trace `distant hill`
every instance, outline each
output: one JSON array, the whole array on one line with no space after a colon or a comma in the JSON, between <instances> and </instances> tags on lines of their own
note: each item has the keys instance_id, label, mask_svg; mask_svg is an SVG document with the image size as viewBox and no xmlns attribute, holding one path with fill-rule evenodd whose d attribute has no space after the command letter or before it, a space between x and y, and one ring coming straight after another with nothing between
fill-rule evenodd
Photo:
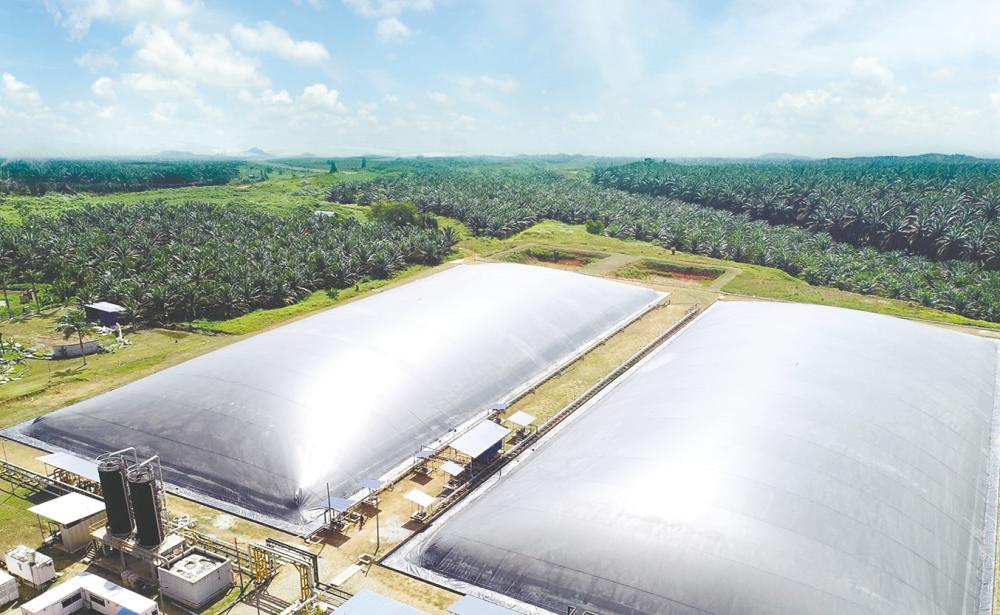
<instances>
[{"instance_id":1,"label":"distant hill","mask_svg":"<svg viewBox=\"0 0 1000 615\"><path fill-rule=\"evenodd\" d=\"M256 147L254 147L244 151L241 155L248 158L272 158L277 157L273 154Z\"/></svg>"}]
</instances>

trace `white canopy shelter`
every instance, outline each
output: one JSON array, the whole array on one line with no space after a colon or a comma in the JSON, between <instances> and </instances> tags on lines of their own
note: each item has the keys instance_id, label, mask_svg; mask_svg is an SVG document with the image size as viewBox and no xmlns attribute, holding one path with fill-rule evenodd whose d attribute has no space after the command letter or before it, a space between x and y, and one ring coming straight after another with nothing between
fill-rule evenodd
<instances>
[{"instance_id":1,"label":"white canopy shelter","mask_svg":"<svg viewBox=\"0 0 1000 615\"><path fill-rule=\"evenodd\" d=\"M417 489L414 489L406 494L405 498L410 501L420 506L425 508L433 504L436 499L433 497Z\"/></svg>"},{"instance_id":2,"label":"white canopy shelter","mask_svg":"<svg viewBox=\"0 0 1000 615\"><path fill-rule=\"evenodd\" d=\"M328 505L325 507L338 512L343 512L349 510L353 505L357 503L356 500L346 498L334 497L330 497L324 502Z\"/></svg>"},{"instance_id":3,"label":"white canopy shelter","mask_svg":"<svg viewBox=\"0 0 1000 615\"><path fill-rule=\"evenodd\" d=\"M472 428L464 434L451 442L449 446L461 453L473 458L477 458L504 439L512 431L491 421L483 421Z\"/></svg>"},{"instance_id":4,"label":"white canopy shelter","mask_svg":"<svg viewBox=\"0 0 1000 615\"><path fill-rule=\"evenodd\" d=\"M452 461L447 461L440 466L443 471L451 476L457 476L465 471L465 466L459 464Z\"/></svg>"},{"instance_id":5,"label":"white canopy shelter","mask_svg":"<svg viewBox=\"0 0 1000 615\"><path fill-rule=\"evenodd\" d=\"M94 482L100 481L97 464L91 461L63 452L57 452L35 458L44 464L82 477Z\"/></svg>"},{"instance_id":6,"label":"white canopy shelter","mask_svg":"<svg viewBox=\"0 0 1000 615\"><path fill-rule=\"evenodd\" d=\"M335 610L338 615L427 615L425 612L368 590L363 590Z\"/></svg>"},{"instance_id":7,"label":"white canopy shelter","mask_svg":"<svg viewBox=\"0 0 1000 615\"><path fill-rule=\"evenodd\" d=\"M507 418L510 423L517 425L520 427L526 427L532 424L536 421L536 417L523 411L519 411Z\"/></svg>"},{"instance_id":8,"label":"white canopy shelter","mask_svg":"<svg viewBox=\"0 0 1000 615\"><path fill-rule=\"evenodd\" d=\"M93 516L104 511L104 503L99 500L85 496L75 492L73 492L31 507L29 511L63 526L70 525L79 521Z\"/></svg>"}]
</instances>

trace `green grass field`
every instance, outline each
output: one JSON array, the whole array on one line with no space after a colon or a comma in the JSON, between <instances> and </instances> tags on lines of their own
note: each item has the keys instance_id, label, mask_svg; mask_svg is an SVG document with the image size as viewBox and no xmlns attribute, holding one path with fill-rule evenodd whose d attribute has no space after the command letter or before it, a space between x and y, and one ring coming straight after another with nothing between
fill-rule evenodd
<instances>
[{"instance_id":1,"label":"green grass field","mask_svg":"<svg viewBox=\"0 0 1000 615\"><path fill-rule=\"evenodd\" d=\"M679 252L674 254L669 250L648 242L626 240L589 234L582 225L570 225L555 221L544 221L505 240L472 237L466 232L458 246L461 253L468 255L476 254L487 256L514 249L523 244L534 244L588 251L654 258L680 267L689 266L738 272L721 287L722 292L754 298L813 303L881 313L902 317L941 323L1000 330L1000 324L976 320L902 301L847 292L832 288L813 286L776 269Z\"/></svg>"},{"instance_id":2,"label":"green grass field","mask_svg":"<svg viewBox=\"0 0 1000 615\"><path fill-rule=\"evenodd\" d=\"M11 485L5 482L0 484L0 531L0 551L4 552L11 548L20 544L36 545L41 537L36 516L27 510L37 502L30 501L30 493L20 488L15 489L14 494L10 493Z\"/></svg>"},{"instance_id":3,"label":"green grass field","mask_svg":"<svg viewBox=\"0 0 1000 615\"><path fill-rule=\"evenodd\" d=\"M283 213L299 208L338 211L347 215L356 215L356 209L327 202L325 198L330 185L344 181L355 181L371 177L368 171L347 171L334 174L322 173L273 173L268 181L241 184L165 189L141 192L116 193L107 195L50 193L43 196L0 196L0 221L18 224L28 212L46 215L55 214L64 210L100 203L130 203L159 200L168 203L182 203L190 201L200 201L223 205L240 206L275 213Z\"/></svg>"}]
</instances>

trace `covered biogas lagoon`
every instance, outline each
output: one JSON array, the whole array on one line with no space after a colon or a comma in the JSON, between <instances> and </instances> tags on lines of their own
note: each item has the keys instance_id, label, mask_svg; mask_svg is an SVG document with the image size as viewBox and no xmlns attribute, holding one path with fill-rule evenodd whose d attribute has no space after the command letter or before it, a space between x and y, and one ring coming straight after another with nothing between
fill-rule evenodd
<instances>
[{"instance_id":1,"label":"covered biogas lagoon","mask_svg":"<svg viewBox=\"0 0 1000 615\"><path fill-rule=\"evenodd\" d=\"M664 295L650 289L547 268L510 264L460 265L400 287L276 328L8 430L6 436L48 449L65 450L91 458L110 451L134 446L141 455L159 455L168 489L260 521L290 529L302 528L326 502L328 493L342 498L357 492L364 481L383 477L405 464L418 451L484 415L487 408L519 394L659 302Z\"/></svg>"},{"instance_id":2,"label":"covered biogas lagoon","mask_svg":"<svg viewBox=\"0 0 1000 615\"><path fill-rule=\"evenodd\" d=\"M531 613L672 614L740 613L969 615L992 612L997 480L994 434L998 349L994 341L890 317L820 306L750 302L719 302L591 401L494 480L484 485L385 560L398 570Z\"/></svg>"}]
</instances>

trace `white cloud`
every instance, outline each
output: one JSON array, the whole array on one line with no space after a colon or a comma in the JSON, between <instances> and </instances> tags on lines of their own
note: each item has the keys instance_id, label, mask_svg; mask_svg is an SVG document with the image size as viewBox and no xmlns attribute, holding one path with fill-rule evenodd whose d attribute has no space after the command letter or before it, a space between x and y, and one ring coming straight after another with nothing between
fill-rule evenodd
<instances>
[{"instance_id":1,"label":"white cloud","mask_svg":"<svg viewBox=\"0 0 1000 615\"><path fill-rule=\"evenodd\" d=\"M956 73L954 69L950 67L941 67L936 69L930 73L931 78L937 80L942 81L951 79L955 77Z\"/></svg>"},{"instance_id":2,"label":"white cloud","mask_svg":"<svg viewBox=\"0 0 1000 615\"><path fill-rule=\"evenodd\" d=\"M399 44L410 38L415 31L400 20L399 16L409 11L420 12L430 11L434 6L434 0L343 0L344 4L357 13L365 17L378 19L375 30L377 40L383 43Z\"/></svg>"},{"instance_id":3,"label":"white cloud","mask_svg":"<svg viewBox=\"0 0 1000 615\"><path fill-rule=\"evenodd\" d=\"M261 101L267 104L292 104L292 100L287 90L281 90L277 92L268 89L263 92L260 97Z\"/></svg>"},{"instance_id":4,"label":"white cloud","mask_svg":"<svg viewBox=\"0 0 1000 615\"><path fill-rule=\"evenodd\" d=\"M856 83L866 86L870 92L879 93L899 89L892 72L880 63L875 57L859 57L854 62L849 73Z\"/></svg>"},{"instance_id":5,"label":"white cloud","mask_svg":"<svg viewBox=\"0 0 1000 615\"><path fill-rule=\"evenodd\" d=\"M149 115L152 120L157 123L167 123L174 127L183 123L219 122L225 119L225 115L218 109L206 103L203 99L195 97L181 101L162 101L156 103Z\"/></svg>"},{"instance_id":6,"label":"white cloud","mask_svg":"<svg viewBox=\"0 0 1000 615\"><path fill-rule=\"evenodd\" d=\"M818 135L826 135L828 144L841 140L858 139L890 140L907 139L924 134L927 127L934 125L930 109L908 99L906 88L898 83L893 72L874 57L859 57L850 66L845 79L831 83L826 87L783 93L771 106L765 125L778 131L788 139L814 138ZM949 115L954 119L960 115L953 111Z\"/></svg>"},{"instance_id":7,"label":"white cloud","mask_svg":"<svg viewBox=\"0 0 1000 615\"><path fill-rule=\"evenodd\" d=\"M63 109L80 116L83 122L95 117L99 119L104 120L112 118L115 114L116 108L112 105L103 106L91 100L74 101L60 105Z\"/></svg>"},{"instance_id":8,"label":"white cloud","mask_svg":"<svg viewBox=\"0 0 1000 615\"><path fill-rule=\"evenodd\" d=\"M893 73L874 58L868 57L856 58L851 66L848 80L834 83L825 88L783 93L773 105L778 109L803 114L827 113L834 109L849 110L853 114L864 113L875 115L884 115L899 108L902 96L906 94L906 89L897 82Z\"/></svg>"},{"instance_id":9,"label":"white cloud","mask_svg":"<svg viewBox=\"0 0 1000 615\"><path fill-rule=\"evenodd\" d=\"M187 82L175 79L161 77L157 75L146 73L129 73L122 77L123 84L130 89L139 93L159 96L192 97L198 95L193 85Z\"/></svg>"},{"instance_id":10,"label":"white cloud","mask_svg":"<svg viewBox=\"0 0 1000 615\"><path fill-rule=\"evenodd\" d=\"M430 11L434 5L434 0L344 0L344 4L363 16L372 18L376 17L397 16L407 11Z\"/></svg>"},{"instance_id":11,"label":"white cloud","mask_svg":"<svg viewBox=\"0 0 1000 615\"><path fill-rule=\"evenodd\" d=\"M109 53L92 50L88 50L87 52L75 58L75 62L80 66L92 72L99 72L103 70L116 68L118 64L117 60Z\"/></svg>"},{"instance_id":12,"label":"white cloud","mask_svg":"<svg viewBox=\"0 0 1000 615\"><path fill-rule=\"evenodd\" d=\"M360 119L371 124L378 124L378 119L375 112L378 110L378 103L370 102L358 106L357 112Z\"/></svg>"},{"instance_id":13,"label":"white cloud","mask_svg":"<svg viewBox=\"0 0 1000 615\"><path fill-rule=\"evenodd\" d=\"M241 90L238 95L239 100L249 104L258 103L271 106L290 105L294 102L287 90L274 91L269 89L263 91L260 95L255 97L249 90Z\"/></svg>"},{"instance_id":14,"label":"white cloud","mask_svg":"<svg viewBox=\"0 0 1000 615\"><path fill-rule=\"evenodd\" d=\"M386 17L378 21L376 25L376 35L378 40L383 43L400 44L412 36L413 31L396 17Z\"/></svg>"},{"instance_id":15,"label":"white cloud","mask_svg":"<svg viewBox=\"0 0 1000 615\"><path fill-rule=\"evenodd\" d=\"M494 77L487 75L481 75L479 79L480 83L488 87L504 93L513 93L518 89L519 83L513 79L505 77Z\"/></svg>"},{"instance_id":16,"label":"white cloud","mask_svg":"<svg viewBox=\"0 0 1000 615\"><path fill-rule=\"evenodd\" d=\"M448 95L442 92L434 91L427 96L434 102L440 104L446 104L449 100Z\"/></svg>"},{"instance_id":17,"label":"white cloud","mask_svg":"<svg viewBox=\"0 0 1000 615\"><path fill-rule=\"evenodd\" d=\"M239 23L232 28L232 36L240 45L248 49L273 53L287 60L306 64L323 62L329 58L329 54L324 45L315 41L303 40L297 41L293 39L287 31L267 21L257 23L256 27L250 27Z\"/></svg>"},{"instance_id":18,"label":"white cloud","mask_svg":"<svg viewBox=\"0 0 1000 615\"><path fill-rule=\"evenodd\" d=\"M6 100L18 106L26 108L40 107L42 103L41 97L35 88L16 79L15 75L5 72L0 77L0 92Z\"/></svg>"},{"instance_id":19,"label":"white cloud","mask_svg":"<svg viewBox=\"0 0 1000 615\"><path fill-rule=\"evenodd\" d=\"M160 123L168 123L177 113L178 108L176 104L167 102L157 103L150 115L153 121Z\"/></svg>"},{"instance_id":20,"label":"white cloud","mask_svg":"<svg viewBox=\"0 0 1000 615\"><path fill-rule=\"evenodd\" d=\"M108 100L113 100L116 98L116 94L113 80L107 76L102 76L95 81L91 86L91 91L96 97Z\"/></svg>"},{"instance_id":21,"label":"white cloud","mask_svg":"<svg viewBox=\"0 0 1000 615\"><path fill-rule=\"evenodd\" d=\"M141 21L161 23L178 21L189 17L202 5L199 0L45 0L46 7L59 25L67 29L73 38L78 38L87 32L94 21L115 21L136 22Z\"/></svg>"},{"instance_id":22,"label":"white cloud","mask_svg":"<svg viewBox=\"0 0 1000 615\"><path fill-rule=\"evenodd\" d=\"M299 99L299 103L305 108L310 110L344 112L348 110L339 99L339 95L336 89L328 89L324 84L318 83L306 87Z\"/></svg>"},{"instance_id":23,"label":"white cloud","mask_svg":"<svg viewBox=\"0 0 1000 615\"><path fill-rule=\"evenodd\" d=\"M804 90L806 91L786 93L782 94L776 102L776 106L780 109L801 113L806 113L820 111L824 110L831 104L839 103L839 99L829 90L816 89Z\"/></svg>"},{"instance_id":24,"label":"white cloud","mask_svg":"<svg viewBox=\"0 0 1000 615\"><path fill-rule=\"evenodd\" d=\"M182 23L173 33L165 28L155 25L139 24L125 40L126 44L137 48L135 58L144 65L163 75L174 77L194 83L202 83L226 87L265 87L270 84L268 78L259 72L256 62L234 50L227 38L219 34L209 35L199 33Z\"/></svg>"},{"instance_id":25,"label":"white cloud","mask_svg":"<svg viewBox=\"0 0 1000 615\"><path fill-rule=\"evenodd\" d=\"M571 121L579 123L594 123L600 121L600 115L592 110L588 112L571 112L568 117Z\"/></svg>"}]
</instances>

